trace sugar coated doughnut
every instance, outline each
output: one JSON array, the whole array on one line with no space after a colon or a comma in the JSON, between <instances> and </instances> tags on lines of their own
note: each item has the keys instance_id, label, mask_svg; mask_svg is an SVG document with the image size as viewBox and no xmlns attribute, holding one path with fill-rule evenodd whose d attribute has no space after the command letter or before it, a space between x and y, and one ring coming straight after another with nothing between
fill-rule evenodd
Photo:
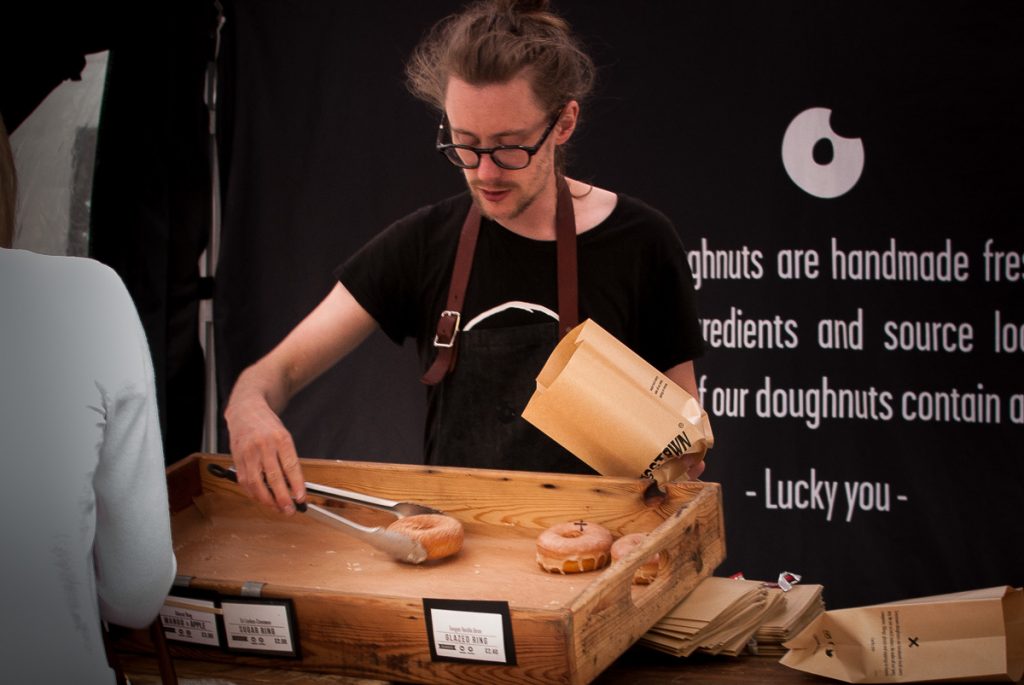
<instances>
[{"instance_id":1,"label":"sugar coated doughnut","mask_svg":"<svg viewBox=\"0 0 1024 685\"><path fill-rule=\"evenodd\" d=\"M598 523L580 521L557 524L543 531L536 540L536 558L539 565L546 571L556 573L577 573L601 569L609 563L613 537L607 529Z\"/></svg>"},{"instance_id":2,"label":"sugar coated doughnut","mask_svg":"<svg viewBox=\"0 0 1024 685\"><path fill-rule=\"evenodd\" d=\"M426 550L428 560L443 558L456 554L462 548L464 533L462 522L450 516L435 514L422 514L400 518L389 525L388 530L403 534L420 542Z\"/></svg>"},{"instance_id":3,"label":"sugar coated doughnut","mask_svg":"<svg viewBox=\"0 0 1024 685\"><path fill-rule=\"evenodd\" d=\"M615 561L626 556L642 543L649 533L631 533L616 540L611 547L611 559ZM657 575L660 567L661 559L660 553L655 553L646 560L637 570L634 575L633 583L643 585L651 583Z\"/></svg>"}]
</instances>

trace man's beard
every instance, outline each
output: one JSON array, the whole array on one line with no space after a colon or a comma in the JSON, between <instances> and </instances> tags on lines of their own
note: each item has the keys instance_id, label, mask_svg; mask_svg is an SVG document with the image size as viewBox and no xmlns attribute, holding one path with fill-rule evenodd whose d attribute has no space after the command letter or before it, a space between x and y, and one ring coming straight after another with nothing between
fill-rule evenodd
<instances>
[{"instance_id":1,"label":"man's beard","mask_svg":"<svg viewBox=\"0 0 1024 685\"><path fill-rule=\"evenodd\" d=\"M509 214L501 218L512 219L517 219L535 202L544 189L542 188L536 190L533 194L523 197L516 203ZM499 221L494 216L487 212L475 186L470 184L470 189L473 200L484 217L493 221ZM514 192L521 189L517 184L507 184L501 185L498 189Z\"/></svg>"}]
</instances>

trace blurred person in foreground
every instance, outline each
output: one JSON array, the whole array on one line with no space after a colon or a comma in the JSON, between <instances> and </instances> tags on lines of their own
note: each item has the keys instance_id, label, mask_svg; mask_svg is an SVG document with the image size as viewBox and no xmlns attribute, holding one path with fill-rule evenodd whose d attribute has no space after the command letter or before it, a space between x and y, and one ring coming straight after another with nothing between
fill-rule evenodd
<instances>
[{"instance_id":1,"label":"blurred person in foreground","mask_svg":"<svg viewBox=\"0 0 1024 685\"><path fill-rule=\"evenodd\" d=\"M0 487L0 608L0 670L3 682L90 685L117 682L105 652L101 621L133 628L143 628L154 621L173 581L177 566L171 543L168 503L150 352L134 305L120 278L109 268L89 259L41 255L13 248L16 178L7 131L0 118L0 466L4 472Z\"/></svg>"}]
</instances>

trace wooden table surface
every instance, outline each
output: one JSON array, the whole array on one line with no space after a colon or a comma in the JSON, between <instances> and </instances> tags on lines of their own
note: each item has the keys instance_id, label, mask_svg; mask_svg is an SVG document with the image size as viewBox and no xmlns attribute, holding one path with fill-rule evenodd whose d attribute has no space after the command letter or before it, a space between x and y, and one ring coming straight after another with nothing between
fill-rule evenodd
<instances>
[{"instance_id":1,"label":"wooden table surface","mask_svg":"<svg viewBox=\"0 0 1024 685\"><path fill-rule=\"evenodd\" d=\"M748 655L733 657L696 654L688 658L678 658L640 646L633 646L593 681L590 685L671 685L675 684L704 685L822 685L843 682L792 669L779 663L778 657ZM173 662L180 685L396 685L386 681L295 671L249 667L179 659ZM157 664L154 658L121 654L120 658L132 685L162 685Z\"/></svg>"},{"instance_id":2,"label":"wooden table surface","mask_svg":"<svg viewBox=\"0 0 1024 685\"><path fill-rule=\"evenodd\" d=\"M636 645L626 652L594 681L591 685L670 685L674 683L685 683L705 685L775 685L835 683L839 681L812 675L781 665L776 657L746 655L738 657L695 655L688 658L678 658ZM380 685L386 682L342 676L273 669L256 668L178 659L173 663L181 685ZM122 664L133 685L161 685L156 660L144 657L121 655Z\"/></svg>"}]
</instances>

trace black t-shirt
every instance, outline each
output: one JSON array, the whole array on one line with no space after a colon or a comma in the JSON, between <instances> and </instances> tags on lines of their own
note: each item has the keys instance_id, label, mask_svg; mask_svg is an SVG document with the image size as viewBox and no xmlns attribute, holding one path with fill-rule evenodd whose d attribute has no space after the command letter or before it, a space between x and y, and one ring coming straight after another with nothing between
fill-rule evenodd
<instances>
[{"instance_id":1,"label":"black t-shirt","mask_svg":"<svg viewBox=\"0 0 1024 685\"><path fill-rule=\"evenodd\" d=\"M604 221L577 237L579 320L592 319L662 372L702 354L704 346L697 315L692 276L681 240L667 217L637 199L619 193L616 207ZM434 358L433 340L439 316L445 308L458 237L471 200L467 191L433 205L426 206L390 225L334 271L336 276L392 340L400 344L408 337L416 339L424 370ZM556 242L524 238L485 218L481 227L461 319L463 328L508 326L557 319Z\"/></svg>"}]
</instances>

